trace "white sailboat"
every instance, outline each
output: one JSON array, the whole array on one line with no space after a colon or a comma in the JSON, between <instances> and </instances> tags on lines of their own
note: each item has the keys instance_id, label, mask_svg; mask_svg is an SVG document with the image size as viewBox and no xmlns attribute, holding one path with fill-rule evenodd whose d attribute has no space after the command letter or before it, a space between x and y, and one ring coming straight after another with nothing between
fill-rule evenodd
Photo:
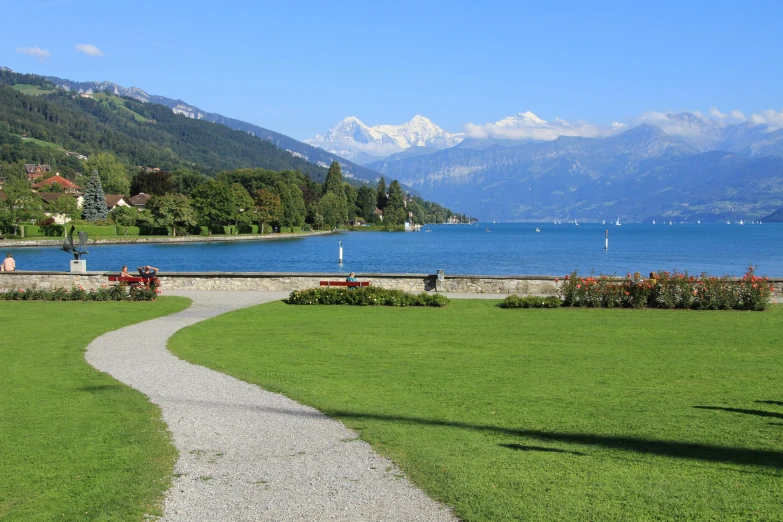
<instances>
[{"instance_id":1,"label":"white sailboat","mask_svg":"<svg viewBox=\"0 0 783 522\"><path fill-rule=\"evenodd\" d=\"M621 223L618 216L616 223L614 224L617 226L621 226Z\"/></svg>"},{"instance_id":2,"label":"white sailboat","mask_svg":"<svg viewBox=\"0 0 783 522\"><path fill-rule=\"evenodd\" d=\"M656 221L654 220L652 220L652 224L655 225L656 223Z\"/></svg>"},{"instance_id":3,"label":"white sailboat","mask_svg":"<svg viewBox=\"0 0 783 522\"><path fill-rule=\"evenodd\" d=\"M697 220L697 224L701 224L700 220Z\"/></svg>"},{"instance_id":4,"label":"white sailboat","mask_svg":"<svg viewBox=\"0 0 783 522\"><path fill-rule=\"evenodd\" d=\"M740 225L744 225L744 223L742 219L739 221L739 222Z\"/></svg>"},{"instance_id":5,"label":"white sailboat","mask_svg":"<svg viewBox=\"0 0 783 522\"><path fill-rule=\"evenodd\" d=\"M602 224L605 225L605 220L604 221L603 219Z\"/></svg>"},{"instance_id":6,"label":"white sailboat","mask_svg":"<svg viewBox=\"0 0 783 522\"><path fill-rule=\"evenodd\" d=\"M574 223L577 227L578 225L578 223L576 219L575 218Z\"/></svg>"}]
</instances>

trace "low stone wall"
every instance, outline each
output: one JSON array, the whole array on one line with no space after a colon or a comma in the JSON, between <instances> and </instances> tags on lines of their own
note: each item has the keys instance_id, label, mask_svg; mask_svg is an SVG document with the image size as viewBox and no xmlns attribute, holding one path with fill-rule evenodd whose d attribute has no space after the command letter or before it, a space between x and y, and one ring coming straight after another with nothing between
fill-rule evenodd
<instances>
[{"instance_id":1,"label":"low stone wall","mask_svg":"<svg viewBox=\"0 0 783 522\"><path fill-rule=\"evenodd\" d=\"M440 281L437 275L429 274L356 274L359 281L370 281L373 286L417 293L424 291L438 291L452 293L473 293L533 295L545 296L557 294L556 276L496 276L474 275L445 275ZM203 290L226 291L248 290L255 291L285 291L300 290L319 286L320 280L345 281L346 273L232 273L218 272L202 273L166 272L159 276L163 290ZM0 272L0 289L29 288L68 288L80 286L87 290L99 288L108 283L108 275L117 275L119 272L92 272L84 273L19 271L15 272ZM783 297L783 279L772 279L775 297Z\"/></svg>"}]
</instances>

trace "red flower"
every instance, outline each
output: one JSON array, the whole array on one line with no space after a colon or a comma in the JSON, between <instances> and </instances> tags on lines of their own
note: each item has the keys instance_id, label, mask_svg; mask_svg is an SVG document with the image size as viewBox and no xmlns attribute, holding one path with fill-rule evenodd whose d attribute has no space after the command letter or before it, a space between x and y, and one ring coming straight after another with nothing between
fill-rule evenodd
<instances>
[{"instance_id":1,"label":"red flower","mask_svg":"<svg viewBox=\"0 0 783 522\"><path fill-rule=\"evenodd\" d=\"M697 290L694 290L693 293L693 295L697 295L698 291L697 293Z\"/></svg>"},{"instance_id":2,"label":"red flower","mask_svg":"<svg viewBox=\"0 0 783 522\"><path fill-rule=\"evenodd\" d=\"M626 291L625 294L627 296L629 296L630 295L628 291Z\"/></svg>"},{"instance_id":3,"label":"red flower","mask_svg":"<svg viewBox=\"0 0 783 522\"><path fill-rule=\"evenodd\" d=\"M559 279L557 278L555 278L555 283L559 283Z\"/></svg>"}]
</instances>

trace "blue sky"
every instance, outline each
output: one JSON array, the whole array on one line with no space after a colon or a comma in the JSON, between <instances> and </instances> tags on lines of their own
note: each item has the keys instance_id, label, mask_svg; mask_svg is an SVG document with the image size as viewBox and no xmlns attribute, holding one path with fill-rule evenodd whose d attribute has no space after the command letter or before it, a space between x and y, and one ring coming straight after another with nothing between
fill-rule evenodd
<instances>
[{"instance_id":1,"label":"blue sky","mask_svg":"<svg viewBox=\"0 0 783 522\"><path fill-rule=\"evenodd\" d=\"M370 125L401 123L420 113L451 132L462 131L466 123L484 124L527 109L546 119L582 120L601 125L630 120L647 111L699 110L707 114L710 107L749 114L771 109L782 111L783 57L779 23L783 18L783 2L521 2L488 1L410 2L300 2L176 1L0 0L3 30L0 34L0 64L18 71L58 76L74 80L109 80L173 98L302 139L324 131L350 114ZM35 48L49 52L47 57L29 53ZM95 46L102 56L89 48L75 49L77 44Z\"/></svg>"}]
</instances>

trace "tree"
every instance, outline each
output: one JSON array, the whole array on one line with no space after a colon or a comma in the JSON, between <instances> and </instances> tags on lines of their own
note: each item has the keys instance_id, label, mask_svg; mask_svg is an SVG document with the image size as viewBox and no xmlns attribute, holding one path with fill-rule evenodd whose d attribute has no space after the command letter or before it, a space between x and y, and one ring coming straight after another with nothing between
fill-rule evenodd
<instances>
[{"instance_id":1,"label":"tree","mask_svg":"<svg viewBox=\"0 0 783 522\"><path fill-rule=\"evenodd\" d=\"M322 196L329 192L333 192L340 197L344 197L343 182L340 165L337 161L333 161L329 168L325 181L322 187Z\"/></svg>"},{"instance_id":2,"label":"tree","mask_svg":"<svg viewBox=\"0 0 783 522\"><path fill-rule=\"evenodd\" d=\"M215 227L223 225L231 221L232 215L232 205L233 201L230 189L227 185L214 180L210 180L196 187L191 194L191 204L197 215L197 220L199 224L207 226L211 229Z\"/></svg>"},{"instance_id":3,"label":"tree","mask_svg":"<svg viewBox=\"0 0 783 522\"><path fill-rule=\"evenodd\" d=\"M100 153L92 156L84 163L85 170L97 170L99 174L102 186L105 193L112 194L122 194L128 196L130 195L130 180L125 168L112 154L106 153Z\"/></svg>"},{"instance_id":4,"label":"tree","mask_svg":"<svg viewBox=\"0 0 783 522\"><path fill-rule=\"evenodd\" d=\"M151 172L139 171L135 177L131 185L131 193L136 194L143 193L161 196L166 194L175 192L174 182L171 174L167 172Z\"/></svg>"},{"instance_id":5,"label":"tree","mask_svg":"<svg viewBox=\"0 0 783 522\"><path fill-rule=\"evenodd\" d=\"M48 208L49 213L53 215L62 215L66 223L71 220L78 219L80 214L77 201L72 195L61 195L55 200L49 203Z\"/></svg>"},{"instance_id":6,"label":"tree","mask_svg":"<svg viewBox=\"0 0 783 522\"><path fill-rule=\"evenodd\" d=\"M356 201L356 213L366 221L370 221L373 217L373 213L377 205L376 193L368 186L361 186L358 191Z\"/></svg>"},{"instance_id":7,"label":"tree","mask_svg":"<svg viewBox=\"0 0 783 522\"><path fill-rule=\"evenodd\" d=\"M241 184L235 183L230 186L230 191L232 199L232 218L238 231L240 225L244 226L249 225L252 221L254 209L254 203L253 199L245 188Z\"/></svg>"},{"instance_id":8,"label":"tree","mask_svg":"<svg viewBox=\"0 0 783 522\"><path fill-rule=\"evenodd\" d=\"M264 223L271 224L278 223L282 216L282 205L280 197L275 193L269 190L257 190L255 194L255 219L258 223L262 234L264 233Z\"/></svg>"},{"instance_id":9,"label":"tree","mask_svg":"<svg viewBox=\"0 0 783 522\"><path fill-rule=\"evenodd\" d=\"M189 200L187 196L180 194L170 194L161 196L153 196L149 201L147 205L157 224L167 227L172 227L172 235L177 236L176 230L177 226L191 226L195 224L195 213L192 208Z\"/></svg>"},{"instance_id":10,"label":"tree","mask_svg":"<svg viewBox=\"0 0 783 522\"><path fill-rule=\"evenodd\" d=\"M397 180L393 180L390 184L388 190L388 197L387 204L396 208L404 208L404 200L402 190L400 185Z\"/></svg>"},{"instance_id":11,"label":"tree","mask_svg":"<svg viewBox=\"0 0 783 522\"><path fill-rule=\"evenodd\" d=\"M43 216L42 205L42 200L32 192L29 184L26 180L19 178L11 180L5 184L3 188L6 198L3 202L3 212L8 222L14 226L14 235L18 234L18 228L20 224L24 222L40 220ZM25 235L22 228L22 236Z\"/></svg>"},{"instance_id":12,"label":"tree","mask_svg":"<svg viewBox=\"0 0 783 522\"><path fill-rule=\"evenodd\" d=\"M387 202L386 187L385 180L383 176L381 176L378 182L377 188L376 205L378 209L383 210L385 209Z\"/></svg>"},{"instance_id":13,"label":"tree","mask_svg":"<svg viewBox=\"0 0 783 522\"><path fill-rule=\"evenodd\" d=\"M275 190L281 199L282 211L282 215L279 221L281 227L289 227L300 226L304 224L305 212L304 201L302 191L295 185L280 181L275 185Z\"/></svg>"},{"instance_id":14,"label":"tree","mask_svg":"<svg viewBox=\"0 0 783 522\"><path fill-rule=\"evenodd\" d=\"M322 197L318 204L317 211L317 215L320 219L321 223L326 224L333 228L343 223L344 221L344 201L336 194L332 192L328 192L325 196Z\"/></svg>"},{"instance_id":15,"label":"tree","mask_svg":"<svg viewBox=\"0 0 783 522\"><path fill-rule=\"evenodd\" d=\"M347 183L343 183L343 188L345 196L346 208L346 213L348 218L351 219L355 218L358 214L356 211L356 203L358 195L358 190L352 186Z\"/></svg>"},{"instance_id":16,"label":"tree","mask_svg":"<svg viewBox=\"0 0 783 522\"><path fill-rule=\"evenodd\" d=\"M99 174L97 170L93 170L85 189L83 205L82 211L83 219L90 221L104 220L107 216L107 209L104 191Z\"/></svg>"},{"instance_id":17,"label":"tree","mask_svg":"<svg viewBox=\"0 0 783 522\"><path fill-rule=\"evenodd\" d=\"M209 181L210 178L203 174L196 171L185 169L180 169L172 172L172 179L176 192L189 196L198 186L207 181Z\"/></svg>"},{"instance_id":18,"label":"tree","mask_svg":"<svg viewBox=\"0 0 783 522\"><path fill-rule=\"evenodd\" d=\"M108 215L109 219L117 225L125 227L130 226L136 226L139 221L140 215L141 214L137 208L126 206L117 206Z\"/></svg>"}]
</instances>

